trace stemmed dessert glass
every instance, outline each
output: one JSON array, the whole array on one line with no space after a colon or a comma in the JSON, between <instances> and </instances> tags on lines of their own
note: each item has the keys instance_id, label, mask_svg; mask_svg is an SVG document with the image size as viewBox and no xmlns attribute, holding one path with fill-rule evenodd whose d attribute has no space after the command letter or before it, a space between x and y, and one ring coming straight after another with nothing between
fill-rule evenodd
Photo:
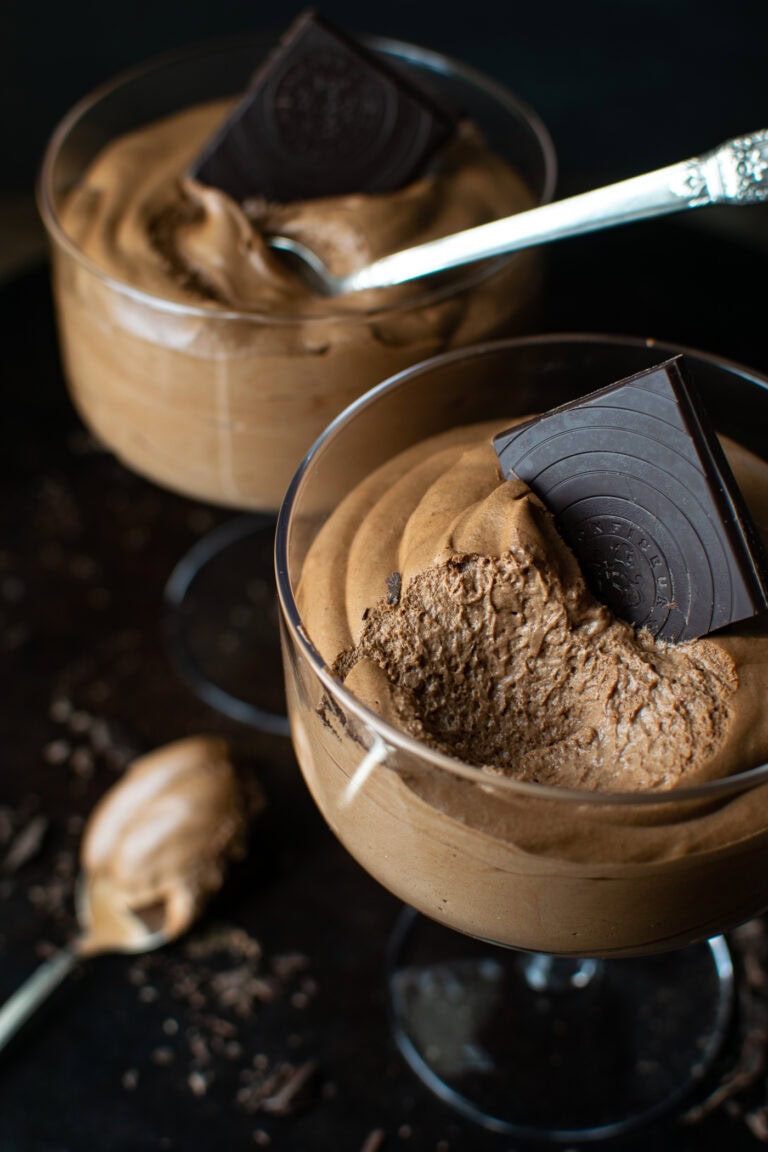
<instances>
[{"instance_id":1,"label":"stemmed dessert glass","mask_svg":"<svg viewBox=\"0 0 768 1152\"><path fill-rule=\"evenodd\" d=\"M111 277L83 254L61 225L64 199L102 148L116 137L195 104L241 95L256 67L276 43L277 35L256 35L206 44L160 58L118 77L74 107L55 131L45 155L38 188L40 210L51 240L53 281L63 365L72 398L88 427L130 468L177 493L245 513L203 537L181 561L166 587L171 644L176 662L198 693L219 709L262 729L287 733L280 675L273 677L273 697L253 699L248 692L266 692L268 679L256 669L279 666L276 607L271 588L275 515L292 474L309 446L338 412L379 380L441 350L525 329L538 295L540 268L538 256L530 251L468 268L444 281L427 283L375 310L340 313L331 301L326 314L303 316L240 311L169 301ZM489 143L516 167L536 204L551 200L556 174L550 137L536 114L502 85L443 55L389 39L365 38L373 50L476 121ZM443 311L445 322L431 323Z\"/></svg>"},{"instance_id":2,"label":"stemmed dessert glass","mask_svg":"<svg viewBox=\"0 0 768 1152\"><path fill-rule=\"evenodd\" d=\"M658 793L597 793L519 782L436 752L367 709L328 669L334 654L317 652L297 606L297 590L308 548L343 497L375 468L423 438L456 426L497 419L500 431L516 416L542 411L685 351L692 376L720 433L768 462L768 379L711 356L643 340L559 334L491 343L437 357L387 380L344 411L314 445L290 485L278 519L275 552L288 706L295 752L311 793L333 832L365 870L407 904L392 935L388 960L388 988L394 1037L407 1061L431 1090L468 1117L498 1132L568 1143L618 1135L679 1107L712 1068L731 1018L734 965L723 933L768 907L768 764L709 782ZM752 504L765 475L737 476ZM768 493L762 492L757 524L768 535Z\"/></svg>"}]
</instances>

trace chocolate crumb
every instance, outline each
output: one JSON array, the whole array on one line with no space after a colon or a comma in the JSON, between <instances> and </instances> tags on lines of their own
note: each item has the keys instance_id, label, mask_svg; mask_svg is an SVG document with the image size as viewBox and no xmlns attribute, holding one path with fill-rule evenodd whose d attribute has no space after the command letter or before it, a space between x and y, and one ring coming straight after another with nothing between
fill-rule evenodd
<instances>
[{"instance_id":1,"label":"chocolate crumb","mask_svg":"<svg viewBox=\"0 0 768 1152\"><path fill-rule=\"evenodd\" d=\"M280 981L288 981L309 967L309 958L303 953L296 952L276 955L271 962L271 970Z\"/></svg>"},{"instance_id":2,"label":"chocolate crumb","mask_svg":"<svg viewBox=\"0 0 768 1152\"><path fill-rule=\"evenodd\" d=\"M223 924L199 930L184 942L183 954L150 953L131 963L126 975L140 1000L157 1000L167 1006L157 1025L162 1035L173 1042L149 1049L148 1056L155 1081L167 1065L189 1095L201 1099L211 1092L214 1079L225 1092L227 1081L234 1081L234 1103L242 1113L287 1116L312 1102L317 1061L285 1058L290 1051L305 1050L305 1039L297 1030L283 1037L276 1052L253 1052L252 1037L246 1042L248 1025L279 998L289 1002L292 994L308 999L317 992L317 983L309 971L310 959L301 951L264 954L260 942L242 929ZM123 1085L127 1092L138 1088L138 1080L129 1075ZM272 1139L265 1133L264 1146ZM321 1080L317 1078L318 1099Z\"/></svg>"},{"instance_id":3,"label":"chocolate crumb","mask_svg":"<svg viewBox=\"0 0 768 1152\"><path fill-rule=\"evenodd\" d=\"M277 1091L263 1100L262 1106L265 1111L281 1116L290 1115L303 1100L303 1094L304 1090L317 1071L317 1062L310 1060L297 1067L293 1068L289 1065L284 1066L287 1070L286 1076Z\"/></svg>"},{"instance_id":4,"label":"chocolate crumb","mask_svg":"<svg viewBox=\"0 0 768 1152\"><path fill-rule=\"evenodd\" d=\"M260 944L244 930L225 926L216 926L208 931L205 935L191 939L186 945L185 952L191 958L199 960L207 958L221 951L229 951L254 960L260 959L262 952Z\"/></svg>"},{"instance_id":5,"label":"chocolate crumb","mask_svg":"<svg viewBox=\"0 0 768 1152\"><path fill-rule=\"evenodd\" d=\"M70 765L74 773L81 778L88 779L93 775L95 766L92 752L86 747L78 747L72 753L70 760Z\"/></svg>"},{"instance_id":6,"label":"chocolate crumb","mask_svg":"<svg viewBox=\"0 0 768 1152\"><path fill-rule=\"evenodd\" d=\"M206 1094L209 1082L209 1078L199 1071L192 1071L188 1077L187 1082L192 1094L199 1097Z\"/></svg>"},{"instance_id":7,"label":"chocolate crumb","mask_svg":"<svg viewBox=\"0 0 768 1152\"><path fill-rule=\"evenodd\" d=\"M207 1017L203 1022L209 1029L214 1036L218 1038L231 1038L237 1036L237 1029L235 1025L228 1021L218 1017Z\"/></svg>"},{"instance_id":8,"label":"chocolate crumb","mask_svg":"<svg viewBox=\"0 0 768 1152\"><path fill-rule=\"evenodd\" d=\"M47 763L56 765L65 763L71 752L71 745L66 739L61 738L51 741L43 747L43 757Z\"/></svg>"},{"instance_id":9,"label":"chocolate crumb","mask_svg":"<svg viewBox=\"0 0 768 1152\"><path fill-rule=\"evenodd\" d=\"M2 863L2 870L6 875L14 874L35 856L39 852L48 827L48 819L42 815L37 815L30 820L16 835Z\"/></svg>"},{"instance_id":10,"label":"chocolate crumb","mask_svg":"<svg viewBox=\"0 0 768 1152\"><path fill-rule=\"evenodd\" d=\"M277 992L276 983L268 978L261 978L255 974L252 965L247 964L218 973L212 978L211 985L219 1003L224 1007L232 1009L237 1016L248 1017L251 1013L254 1000L267 1003L275 999Z\"/></svg>"},{"instance_id":11,"label":"chocolate crumb","mask_svg":"<svg viewBox=\"0 0 768 1152\"><path fill-rule=\"evenodd\" d=\"M402 588L402 578L400 572L395 571L387 577L385 581L387 589L387 603L392 606L399 605Z\"/></svg>"},{"instance_id":12,"label":"chocolate crumb","mask_svg":"<svg viewBox=\"0 0 768 1152\"><path fill-rule=\"evenodd\" d=\"M73 711L73 705L70 699L63 697L57 697L51 703L49 713L52 720L59 723L63 723L68 720Z\"/></svg>"},{"instance_id":13,"label":"chocolate crumb","mask_svg":"<svg viewBox=\"0 0 768 1152\"><path fill-rule=\"evenodd\" d=\"M334 723L334 719L343 730L346 726L346 715L333 697L324 694L320 704L316 709L316 713L326 729L339 737L339 733Z\"/></svg>"},{"instance_id":14,"label":"chocolate crumb","mask_svg":"<svg viewBox=\"0 0 768 1152\"><path fill-rule=\"evenodd\" d=\"M238 1090L236 1100L245 1111L253 1113L262 1111L279 1116L287 1116L293 1114L305 1101L305 1090L317 1072L317 1061L311 1060L297 1066L287 1062L280 1065L276 1071L262 1078L258 1076L251 1078Z\"/></svg>"},{"instance_id":15,"label":"chocolate crumb","mask_svg":"<svg viewBox=\"0 0 768 1152\"><path fill-rule=\"evenodd\" d=\"M195 1063L202 1066L210 1065L211 1059L211 1053L210 1048L206 1040L197 1028L190 1028L187 1033L187 1038L190 1052Z\"/></svg>"},{"instance_id":16,"label":"chocolate crumb","mask_svg":"<svg viewBox=\"0 0 768 1152\"><path fill-rule=\"evenodd\" d=\"M90 714L83 710L77 710L70 713L68 720L68 726L71 731L79 734L86 733L90 727L92 722L92 718Z\"/></svg>"}]
</instances>

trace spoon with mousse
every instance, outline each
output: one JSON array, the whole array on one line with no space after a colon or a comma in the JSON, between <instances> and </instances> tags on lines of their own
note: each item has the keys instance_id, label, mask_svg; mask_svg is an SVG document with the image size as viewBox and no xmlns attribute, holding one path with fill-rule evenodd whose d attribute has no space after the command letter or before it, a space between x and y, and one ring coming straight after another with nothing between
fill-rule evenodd
<instances>
[{"instance_id":1,"label":"spoon with mousse","mask_svg":"<svg viewBox=\"0 0 768 1152\"><path fill-rule=\"evenodd\" d=\"M197 735L167 744L133 761L120 781L100 799L86 825L80 852L81 869L75 893L76 914L80 930L74 939L40 966L0 1008L0 1050L83 958L109 952L140 953L157 949L184 933L197 917L206 901L221 887L228 862L244 855L248 817L263 807L263 797L254 786L247 797L230 759L225 741Z\"/></svg>"}]
</instances>

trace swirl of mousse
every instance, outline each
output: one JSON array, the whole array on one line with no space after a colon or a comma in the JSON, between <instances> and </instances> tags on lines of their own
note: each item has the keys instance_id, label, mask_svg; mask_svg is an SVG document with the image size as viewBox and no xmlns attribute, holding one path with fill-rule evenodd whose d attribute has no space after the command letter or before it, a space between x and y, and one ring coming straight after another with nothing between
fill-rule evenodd
<instances>
[{"instance_id":1,"label":"swirl of mousse","mask_svg":"<svg viewBox=\"0 0 768 1152\"><path fill-rule=\"evenodd\" d=\"M521 481L503 481L488 437L497 428L475 428L442 435L405 452L358 485L323 528L304 565L299 603L310 638L341 679L369 707L431 747L488 771L544 784L616 792L663 790L730 774L768 761L768 717L764 705L768 673L768 623L765 617L729 628L712 637L681 644L665 643L620 621L588 591L575 558L557 533L552 517ZM735 445L726 445L733 467L763 535L768 539L768 466Z\"/></svg>"},{"instance_id":2,"label":"swirl of mousse","mask_svg":"<svg viewBox=\"0 0 768 1152\"><path fill-rule=\"evenodd\" d=\"M190 737L172 742L135 760L118 783L103 796L88 821L81 848L86 932L80 945L80 952L99 951L107 944L118 942L121 946L140 945L150 931L160 930L164 939L173 939L188 929L207 900L221 887L228 862L244 855L247 818L263 805L262 795L254 790L247 797L239 781L223 740L205 737Z\"/></svg>"},{"instance_id":3,"label":"swirl of mousse","mask_svg":"<svg viewBox=\"0 0 768 1152\"><path fill-rule=\"evenodd\" d=\"M476 127L466 120L424 176L392 193L336 196L276 205L258 197L239 205L223 192L188 178L183 174L233 106L228 100L190 108L116 139L101 151L67 201L61 214L64 230L89 259L115 279L169 301L271 315L303 315L368 311L392 305L424 291L417 285L363 291L329 301L318 298L264 242L271 233L290 236L312 247L338 275L344 274L389 253L531 207L534 199L515 171L485 145ZM432 307L432 324L446 323L445 308Z\"/></svg>"}]
</instances>

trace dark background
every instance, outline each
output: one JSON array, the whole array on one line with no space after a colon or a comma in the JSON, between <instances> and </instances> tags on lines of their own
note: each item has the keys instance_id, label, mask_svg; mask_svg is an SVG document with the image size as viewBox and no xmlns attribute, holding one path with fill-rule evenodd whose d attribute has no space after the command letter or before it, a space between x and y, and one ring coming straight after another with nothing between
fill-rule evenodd
<instances>
[{"instance_id":1,"label":"dark background","mask_svg":"<svg viewBox=\"0 0 768 1152\"><path fill-rule=\"evenodd\" d=\"M0 1000L9 995L40 959L40 943L61 944L72 930L70 872L57 916L29 899L57 867L71 866L77 842L76 822L115 777L109 753L129 754L195 730L222 731L262 782L271 801L245 864L206 921L242 924L261 941L268 958L298 948L307 952L318 991L306 1009L292 1007L288 992L240 1028L246 1054L265 1051L274 1063L318 1058L322 1078L306 1108L286 1118L249 1114L235 1104L239 1063L234 1061L204 1097L189 1091L188 1029L196 1020L169 992L174 965L185 961L184 944L163 951L145 976L158 998L143 1000L124 958L105 958L84 970L0 1059L0 1152L188 1152L255 1147L253 1131L264 1131L280 1152L360 1152L371 1133L382 1130L382 1152L522 1152L523 1143L480 1131L450 1112L416 1081L393 1046L387 1023L382 958L398 906L338 845L309 798L287 741L250 731L202 707L169 664L162 628L162 588L174 565L205 528L230 517L158 490L89 445L67 397L60 371L42 234L31 197L45 139L73 102L119 70L161 52L216 35L287 26L300 5L229 0L137 0L131 5L0 0L0 482L0 806L9 805L19 826L40 808L51 820L39 854L0 893ZM411 40L462 58L508 84L537 109L552 133L560 164L560 196L679 160L768 123L768 0L697 3L693 0L540 0L535 4L480 0L460 6L425 0L374 7L328 0L322 12L345 28ZM540 327L649 335L718 352L768 372L765 314L768 224L763 208L700 211L553 246ZM766 1101L766 985L750 1081L735 1103L694 1126L667 1119L656 1131L601 1146L623 1152L753 1152L765 1145ZM63 695L94 728L82 730L51 708ZM732 1070L752 1018L745 1013L724 1057ZM72 750L68 764L52 765L43 753L65 742ZM170 1037L162 1030L169 1016L177 1016L182 1030ZM110 736L106 751L96 738L105 722ZM114 690L105 700L89 694L106 685Z\"/></svg>"},{"instance_id":2,"label":"dark background","mask_svg":"<svg viewBox=\"0 0 768 1152\"><path fill-rule=\"evenodd\" d=\"M348 29L408 39L456 55L504 81L536 107L549 126L561 159L561 191L571 191L679 159L717 144L722 138L759 128L768 118L765 58L768 6L763 0L699 0L535 0L477 0L464 4L434 0L393 0L383 5L327 0L318 10ZM121 69L154 54L211 36L286 26L303 6L298 3L259 3L242 0L135 0L131 5L55 0L3 0L0 39L0 94L2 145L0 188L17 192L30 188L47 134L73 102Z\"/></svg>"}]
</instances>

